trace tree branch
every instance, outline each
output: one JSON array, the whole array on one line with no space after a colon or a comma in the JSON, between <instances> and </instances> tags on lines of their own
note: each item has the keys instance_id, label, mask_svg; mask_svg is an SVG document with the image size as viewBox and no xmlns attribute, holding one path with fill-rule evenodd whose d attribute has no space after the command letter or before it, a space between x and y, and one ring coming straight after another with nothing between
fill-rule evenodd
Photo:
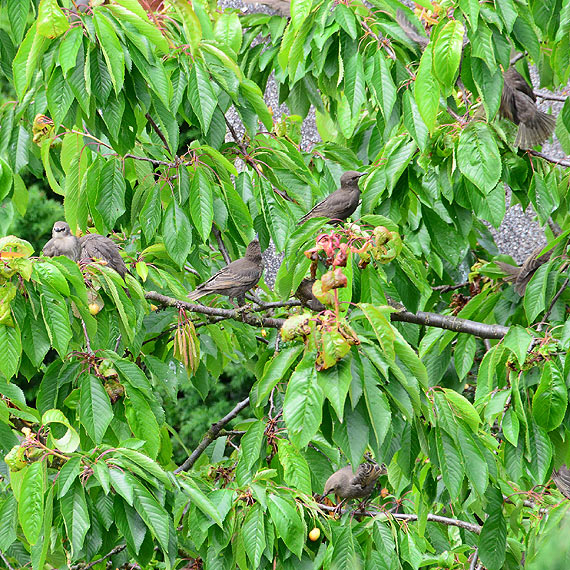
<instances>
[{"instance_id":1,"label":"tree branch","mask_svg":"<svg viewBox=\"0 0 570 570\"><path fill-rule=\"evenodd\" d=\"M430 513L427 516L427 521L440 523L449 526L455 526L475 533L480 534L482 527L479 525L465 521L441 516ZM362 514L370 516L384 516L387 518L393 518L398 520L413 521L417 521L419 516L415 514L397 513L391 513L384 511L369 510ZM318 503L319 509L331 512L338 511L336 507L332 507ZM350 509L344 509L340 511L343 514L352 510ZM358 509L356 509L352 511L358 514Z\"/></svg>"},{"instance_id":2,"label":"tree branch","mask_svg":"<svg viewBox=\"0 0 570 570\"><path fill-rule=\"evenodd\" d=\"M491 325L449 315L443 315L420 311L413 313L406 311L395 312L390 315L392 321L406 322L428 326L432 326L449 330L471 334L480 338L497 339L503 338L509 330L509 327L495 324Z\"/></svg>"},{"instance_id":3,"label":"tree branch","mask_svg":"<svg viewBox=\"0 0 570 570\"><path fill-rule=\"evenodd\" d=\"M184 463L173 472L176 474L191 469L194 464L207 447L217 438L221 430L226 424L237 416L239 412L249 406L250 402L249 396L247 398L240 402L225 416L217 422L213 424L206 434L205 434L197 448L192 453Z\"/></svg>"},{"instance_id":4,"label":"tree branch","mask_svg":"<svg viewBox=\"0 0 570 570\"><path fill-rule=\"evenodd\" d=\"M237 320L252 326L272 328L280 329L284 323L286 319L258 316L252 315L241 309L225 309L190 303L166 296L156 292L152 291L145 294L145 299L155 301L163 305L183 309L187 311L211 316Z\"/></svg>"},{"instance_id":5,"label":"tree branch","mask_svg":"<svg viewBox=\"0 0 570 570\"><path fill-rule=\"evenodd\" d=\"M530 149L527 152L534 156L539 157L551 163L566 167L570 167L570 160L564 159L560 159L546 155L541 152Z\"/></svg>"},{"instance_id":6,"label":"tree branch","mask_svg":"<svg viewBox=\"0 0 570 570\"><path fill-rule=\"evenodd\" d=\"M565 102L567 97L561 95L557 95L550 92L546 90L534 90L535 95L540 98L546 100L551 100L556 101Z\"/></svg>"},{"instance_id":7,"label":"tree branch","mask_svg":"<svg viewBox=\"0 0 570 570\"><path fill-rule=\"evenodd\" d=\"M468 280L467 282L463 282L458 284L452 285L441 285L432 287L432 291L437 291L443 294L452 291L456 290L469 285L469 284Z\"/></svg>"},{"instance_id":8,"label":"tree branch","mask_svg":"<svg viewBox=\"0 0 570 570\"><path fill-rule=\"evenodd\" d=\"M7 559L2 552L1 550L0 552L0 556L6 565L8 569L9 570L14 570L14 568L12 567Z\"/></svg>"},{"instance_id":9,"label":"tree branch","mask_svg":"<svg viewBox=\"0 0 570 570\"><path fill-rule=\"evenodd\" d=\"M222 255L226 264L229 265L232 261L230 257L227 249L223 241L220 231L217 229L213 223L212 228L212 233L214 234L216 241L218 245L218 248Z\"/></svg>"},{"instance_id":10,"label":"tree branch","mask_svg":"<svg viewBox=\"0 0 570 570\"><path fill-rule=\"evenodd\" d=\"M82 563L70 566L70 570L88 570L94 566L107 559L123 551L127 546L125 543L114 548L106 554L100 558L87 564Z\"/></svg>"},{"instance_id":11,"label":"tree branch","mask_svg":"<svg viewBox=\"0 0 570 570\"><path fill-rule=\"evenodd\" d=\"M152 118L148 111L145 115L145 117L149 122L153 128L156 133L159 137L168 151L172 153L172 151L169 146L167 140L161 130Z\"/></svg>"}]
</instances>

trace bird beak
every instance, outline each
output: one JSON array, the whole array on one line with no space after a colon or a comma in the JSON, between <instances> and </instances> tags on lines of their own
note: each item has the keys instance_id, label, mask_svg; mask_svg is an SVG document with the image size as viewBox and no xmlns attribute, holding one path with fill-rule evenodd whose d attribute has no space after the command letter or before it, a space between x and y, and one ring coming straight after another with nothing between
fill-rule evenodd
<instances>
[{"instance_id":1,"label":"bird beak","mask_svg":"<svg viewBox=\"0 0 570 570\"><path fill-rule=\"evenodd\" d=\"M359 178L365 175L367 173L356 171L357 175L358 173Z\"/></svg>"}]
</instances>

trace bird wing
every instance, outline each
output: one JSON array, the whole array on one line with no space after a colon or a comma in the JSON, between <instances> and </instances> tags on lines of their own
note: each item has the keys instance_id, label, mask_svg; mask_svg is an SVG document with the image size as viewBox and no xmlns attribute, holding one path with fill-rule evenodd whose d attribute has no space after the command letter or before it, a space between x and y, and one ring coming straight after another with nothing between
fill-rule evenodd
<instances>
[{"instance_id":1,"label":"bird wing","mask_svg":"<svg viewBox=\"0 0 570 570\"><path fill-rule=\"evenodd\" d=\"M223 293L224 290L229 290L241 286L247 285L260 277L260 267L246 259L241 258L224 267L203 283L197 286L194 292L189 295L190 298L200 298L194 296L193 293L200 293L200 296L206 295L208 291Z\"/></svg>"},{"instance_id":2,"label":"bird wing","mask_svg":"<svg viewBox=\"0 0 570 570\"><path fill-rule=\"evenodd\" d=\"M59 254L57 252L56 239L52 238L45 244L43 250L42 249L43 254L49 257L53 257Z\"/></svg>"},{"instance_id":3,"label":"bird wing","mask_svg":"<svg viewBox=\"0 0 570 570\"><path fill-rule=\"evenodd\" d=\"M123 276L128 272L126 265L119 252L117 245L111 240L104 236L96 234L88 234L80 238L81 254L81 258L93 258L100 259L107 262L109 266Z\"/></svg>"},{"instance_id":4,"label":"bird wing","mask_svg":"<svg viewBox=\"0 0 570 570\"><path fill-rule=\"evenodd\" d=\"M570 499L570 471L565 465L561 465L558 470L553 470L552 474L552 478L555 484L559 490L566 498Z\"/></svg>"},{"instance_id":5,"label":"bird wing","mask_svg":"<svg viewBox=\"0 0 570 570\"><path fill-rule=\"evenodd\" d=\"M513 89L523 93L529 97L534 101L536 101L536 96L533 91L532 87L520 73L514 68L510 66L504 74L504 79L507 84Z\"/></svg>"},{"instance_id":6,"label":"bird wing","mask_svg":"<svg viewBox=\"0 0 570 570\"><path fill-rule=\"evenodd\" d=\"M398 9L396 13L396 20L408 38L419 45L423 50L427 46L429 42L429 38L423 36L418 32L416 28L409 20L406 16L403 10Z\"/></svg>"},{"instance_id":7,"label":"bird wing","mask_svg":"<svg viewBox=\"0 0 570 570\"><path fill-rule=\"evenodd\" d=\"M323 200L315 205L307 214L300 219L299 224L309 219L317 217L328 217L329 219L333 219L344 210L350 206L350 201L351 193L342 189L338 189Z\"/></svg>"}]
</instances>

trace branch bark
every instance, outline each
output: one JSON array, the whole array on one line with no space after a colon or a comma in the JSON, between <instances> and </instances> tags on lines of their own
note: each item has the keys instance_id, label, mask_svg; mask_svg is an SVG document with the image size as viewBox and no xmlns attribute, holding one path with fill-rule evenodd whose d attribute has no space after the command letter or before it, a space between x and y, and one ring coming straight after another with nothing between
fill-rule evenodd
<instances>
[{"instance_id":1,"label":"branch bark","mask_svg":"<svg viewBox=\"0 0 570 570\"><path fill-rule=\"evenodd\" d=\"M94 566L117 554L121 552L126 548L126 544L122 544L114 548L106 554L100 558L87 564L78 564L70 566L70 570L88 570Z\"/></svg>"},{"instance_id":2,"label":"branch bark","mask_svg":"<svg viewBox=\"0 0 570 570\"><path fill-rule=\"evenodd\" d=\"M570 160L564 159L560 159L546 155L541 152L530 149L528 152L532 155L543 159L549 162L565 167L570 167Z\"/></svg>"},{"instance_id":3,"label":"branch bark","mask_svg":"<svg viewBox=\"0 0 570 570\"><path fill-rule=\"evenodd\" d=\"M218 436L223 427L230 421L236 417L240 411L241 411L250 405L250 401L249 397L238 403L226 416L225 416L217 422L213 424L206 434L205 434L197 448L192 453L181 466L174 471L175 474L190 470L199 457L205 450Z\"/></svg>"}]
</instances>

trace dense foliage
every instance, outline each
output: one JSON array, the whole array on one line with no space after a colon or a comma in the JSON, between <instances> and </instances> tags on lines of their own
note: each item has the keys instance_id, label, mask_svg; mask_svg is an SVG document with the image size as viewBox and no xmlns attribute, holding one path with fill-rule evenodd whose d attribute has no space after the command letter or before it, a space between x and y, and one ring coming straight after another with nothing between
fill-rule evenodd
<instances>
[{"instance_id":1,"label":"dense foliage","mask_svg":"<svg viewBox=\"0 0 570 570\"><path fill-rule=\"evenodd\" d=\"M178 568L476 568L563 567L564 539L547 541L545 532L567 536L566 503L554 488L546 488L553 468L570 461L568 411L569 291L566 287L569 173L538 152L514 148L516 126L496 116L510 58L525 77L534 63L545 88L566 84L570 74L570 0L420 1L415 14L396 0L372 0L372 9L360 1L292 0L290 18L219 10L205 0L160 2L125 0L74 2L67 0L0 0L0 71L16 93L0 110L0 200L23 215L32 204L25 180L42 179L63 199L65 218L75 232L111 233L122 246L131 273L124 281L105 264L36 257L30 244L11 235L0 240L0 541L4 565L55 568L113 567ZM562 227L559 237L550 236L551 259L535 272L522 299L501 278L496 247L485 222L498 227L505 214L507 184L515 201L533 206L541 224ZM262 282L248 308L236 310L222 297L206 297L203 305L184 303L186 293L232 259L239 258L256 232L264 250L271 240L285 257L272 290ZM193 414L180 389L189 379L203 398L220 391L220 376L237 367L253 379L248 399L229 390L227 408L208 418L211 423L233 408L194 451L166 421L165 409L180 408L179 419ZM351 502L336 516L319 503L325 480L340 466L360 463L367 453L388 467L370 506L355 513ZM297 220L337 186L343 170L363 170L361 204L348 225L332 226L317 218L298 226ZM312 274L326 311L314 313L289 300L303 278ZM431 28L425 52L408 39L394 19L399 7L419 26ZM292 115L275 119L262 96L271 73ZM301 149L299 124L314 105L321 141L309 150ZM555 131L565 151L570 153L570 103L565 103ZM189 460L177 465L173 459L173 442L188 449ZM306 537L313 526L322 530L315 542ZM233 108L240 120L238 127L227 118ZM544 561L543 545L555 554ZM230 432L223 428L240 413Z\"/></svg>"}]
</instances>

